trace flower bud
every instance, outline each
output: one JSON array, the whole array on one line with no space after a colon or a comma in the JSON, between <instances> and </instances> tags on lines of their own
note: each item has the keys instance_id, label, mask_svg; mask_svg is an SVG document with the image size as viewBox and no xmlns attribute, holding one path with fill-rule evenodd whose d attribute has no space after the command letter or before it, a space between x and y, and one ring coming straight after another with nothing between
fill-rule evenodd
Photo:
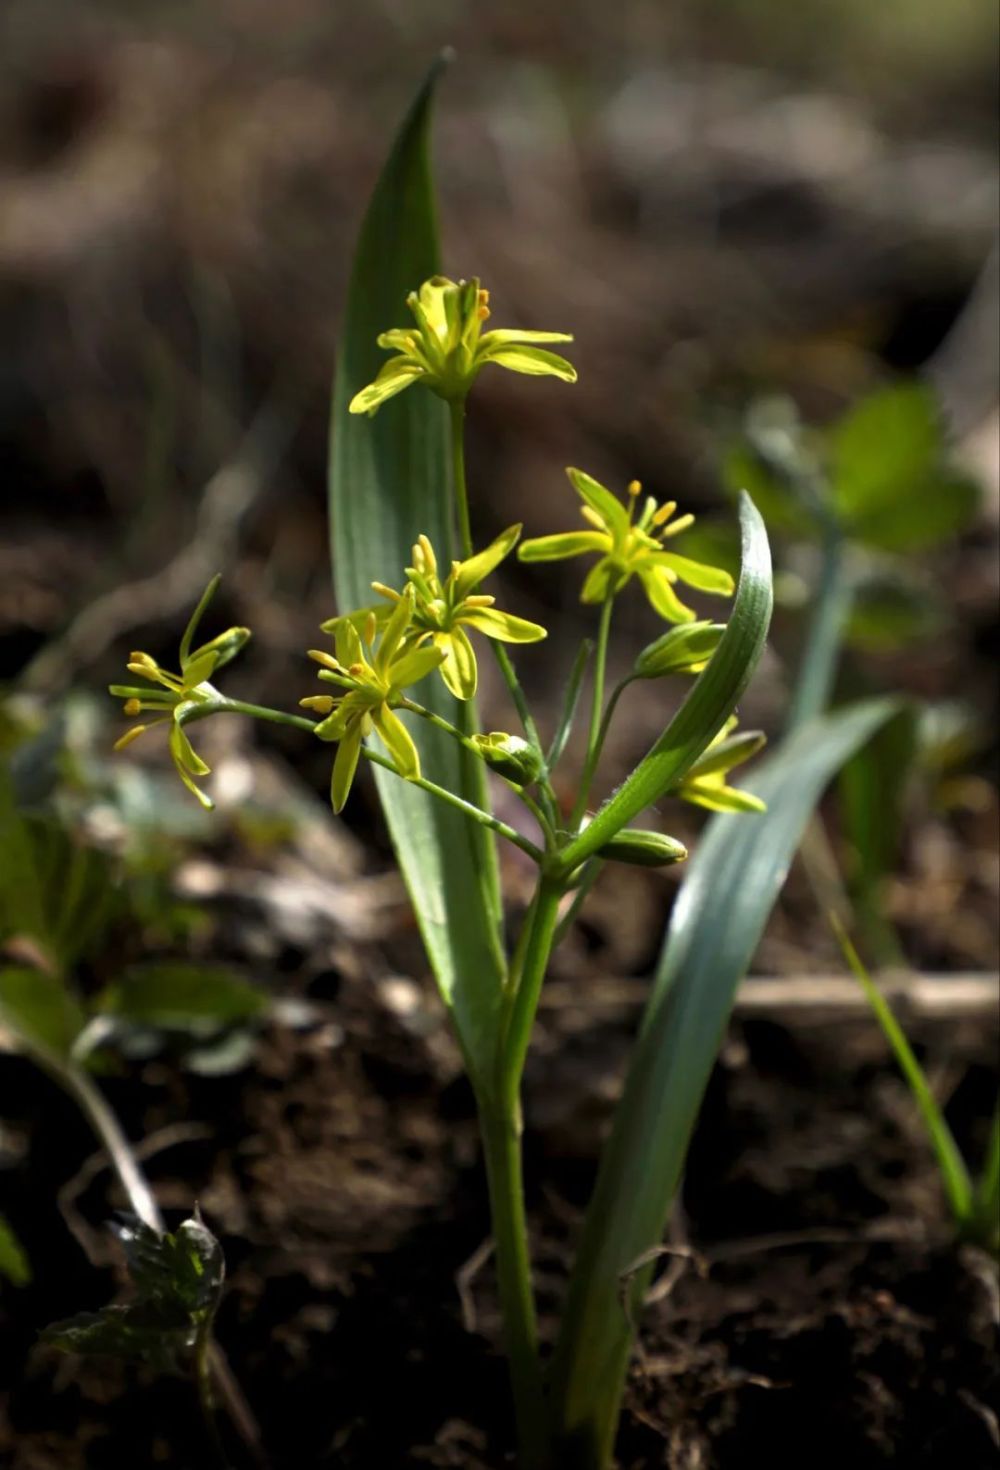
<instances>
[{"instance_id":1,"label":"flower bud","mask_svg":"<svg viewBox=\"0 0 1000 1470\"><path fill-rule=\"evenodd\" d=\"M520 786L529 786L537 777L541 768L541 758L537 750L521 737L497 731L484 735L471 736L472 743L488 766L506 779Z\"/></svg>"},{"instance_id":2,"label":"flower bud","mask_svg":"<svg viewBox=\"0 0 1000 1470\"><path fill-rule=\"evenodd\" d=\"M598 850L596 855L602 859L646 867L660 867L674 864L684 861L688 855L687 849L677 840L666 835L646 830L624 829L616 834Z\"/></svg>"},{"instance_id":3,"label":"flower bud","mask_svg":"<svg viewBox=\"0 0 1000 1470\"><path fill-rule=\"evenodd\" d=\"M640 678L656 678L672 674L700 672L714 653L725 630L725 625L702 621L676 625L641 651L634 664L634 674Z\"/></svg>"}]
</instances>

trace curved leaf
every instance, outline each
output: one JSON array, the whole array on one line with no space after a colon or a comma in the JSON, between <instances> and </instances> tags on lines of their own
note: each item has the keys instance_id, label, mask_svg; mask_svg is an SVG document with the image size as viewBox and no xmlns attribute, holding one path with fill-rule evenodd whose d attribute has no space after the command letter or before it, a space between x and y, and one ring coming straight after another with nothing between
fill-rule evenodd
<instances>
[{"instance_id":1,"label":"curved leaf","mask_svg":"<svg viewBox=\"0 0 1000 1470\"><path fill-rule=\"evenodd\" d=\"M880 699L805 724L756 770L747 786L768 804L766 814L716 816L704 831L672 915L651 999L587 1214L553 1369L556 1430L573 1450L581 1470L603 1470L610 1456L632 1335L621 1297L624 1282L634 1311L639 1310L651 1269L631 1269L660 1240L706 1085L725 1030L736 989L751 960L810 815L834 772L895 712L894 702Z\"/></svg>"},{"instance_id":2,"label":"curved leaf","mask_svg":"<svg viewBox=\"0 0 1000 1470\"><path fill-rule=\"evenodd\" d=\"M749 497L744 494L740 502L742 557L739 583L729 622L709 665L698 678L679 711L642 762L562 856L568 872L607 843L620 829L653 804L686 773L730 717L751 676L765 645L773 603L770 554L764 523Z\"/></svg>"},{"instance_id":3,"label":"curved leaf","mask_svg":"<svg viewBox=\"0 0 1000 1470\"><path fill-rule=\"evenodd\" d=\"M384 362L376 337L403 322L406 294L439 271L438 241L427 141L434 84L441 70L440 61L432 70L403 123L377 185L362 226L351 279L334 389L330 475L330 504L334 581L341 611L370 604L373 579L396 586L418 534L424 533L448 558L454 551L452 487L446 405L419 384L386 404L373 419L348 413L351 397L374 378ZM492 838L483 828L388 772L374 771L393 842L439 986L452 1013L469 1063L481 1077L493 1050L505 968L500 942L500 903ZM424 723L412 730L425 777L481 806L486 805L484 765L447 737ZM455 723L472 718L435 679L424 702Z\"/></svg>"}]
</instances>

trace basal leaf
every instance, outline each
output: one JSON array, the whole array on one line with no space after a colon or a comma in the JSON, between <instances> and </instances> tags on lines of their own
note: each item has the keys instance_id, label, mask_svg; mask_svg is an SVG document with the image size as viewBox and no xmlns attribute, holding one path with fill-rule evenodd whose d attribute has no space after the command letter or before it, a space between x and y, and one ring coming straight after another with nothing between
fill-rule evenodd
<instances>
[{"instance_id":1,"label":"basal leaf","mask_svg":"<svg viewBox=\"0 0 1000 1470\"><path fill-rule=\"evenodd\" d=\"M373 602L372 579L398 587L418 534L425 533L440 551L454 546L452 488L446 406L420 385L386 403L374 419L348 414L350 398L375 376L385 359L375 340L380 332L405 324L405 295L439 270L438 240L428 154L428 132L433 91L439 68L435 66L402 125L363 221L351 279L334 387L330 473L330 503L334 581L339 611L346 612ZM483 829L392 774L377 770L375 776L391 835L437 980L453 1015L468 1059L480 1075L492 1053L504 971L500 942L499 901L493 841ZM481 805L485 803L484 766L430 726L410 724L425 777ZM420 692L425 702L454 722L471 716L435 680Z\"/></svg>"},{"instance_id":2,"label":"basal leaf","mask_svg":"<svg viewBox=\"0 0 1000 1470\"><path fill-rule=\"evenodd\" d=\"M0 1027L6 1027L28 1044L39 1043L52 1052L63 1057L68 1056L73 1043L83 1027L85 1018L80 1007L61 979L48 971L18 966L0 967Z\"/></svg>"},{"instance_id":3,"label":"basal leaf","mask_svg":"<svg viewBox=\"0 0 1000 1470\"><path fill-rule=\"evenodd\" d=\"M949 469L942 412L931 390L921 383L901 383L876 391L856 406L830 433L832 490L837 511L851 535L871 546L899 553L921 551L957 533L973 515L979 498L975 483Z\"/></svg>"},{"instance_id":4,"label":"basal leaf","mask_svg":"<svg viewBox=\"0 0 1000 1470\"><path fill-rule=\"evenodd\" d=\"M609 1460L631 1342L630 1324L620 1300L625 1285L637 1309L649 1279L649 1269L633 1271L634 1263L660 1241L706 1085L726 1026L736 989L751 960L810 815L834 772L894 713L892 701L873 701L806 723L754 771L746 786L767 803L766 814L716 816L703 831L671 918L653 992L587 1214L553 1369L556 1428L581 1470L603 1470Z\"/></svg>"},{"instance_id":5,"label":"basal leaf","mask_svg":"<svg viewBox=\"0 0 1000 1470\"><path fill-rule=\"evenodd\" d=\"M140 1025L169 1030L186 1030L201 1034L207 1026L217 1027L250 1019L261 1014L267 1008L268 998L262 991L231 971L218 967L178 961L162 961L133 966L103 992L98 1004L100 1011Z\"/></svg>"}]
</instances>

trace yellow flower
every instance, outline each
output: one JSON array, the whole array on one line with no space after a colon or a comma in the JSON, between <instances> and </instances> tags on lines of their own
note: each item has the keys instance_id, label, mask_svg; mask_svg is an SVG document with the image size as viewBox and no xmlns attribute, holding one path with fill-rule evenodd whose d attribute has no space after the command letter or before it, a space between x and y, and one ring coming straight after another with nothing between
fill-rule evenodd
<instances>
[{"instance_id":1,"label":"yellow flower","mask_svg":"<svg viewBox=\"0 0 1000 1470\"><path fill-rule=\"evenodd\" d=\"M334 811L339 813L346 803L358 764L363 739L375 729L394 760L398 774L411 780L420 776L419 754L412 738L391 706L398 702L403 689L418 682L442 662L444 651L434 646L418 647L405 641L413 617L414 593L408 586L378 636L375 614L369 613L362 633L349 618L334 620L336 657L319 650L310 650L310 656L322 665L318 677L347 691L339 696L316 696L301 700L300 704L326 716L315 728L319 738L339 743L331 780L331 797Z\"/></svg>"},{"instance_id":2,"label":"yellow flower","mask_svg":"<svg viewBox=\"0 0 1000 1470\"><path fill-rule=\"evenodd\" d=\"M730 596L734 583L728 572L664 550L664 542L690 526L695 518L689 514L673 519L677 506L673 501L660 505L648 496L637 519L635 513L642 486L635 480L629 486L627 507L606 488L580 470L569 467L567 474L584 503L581 513L591 529L531 539L521 544L518 555L525 562L553 561L589 553L600 554L585 581L580 600L586 603L601 603L620 592L633 575L638 576L655 611L671 623L694 621L695 613L679 600L674 587L679 580L702 592Z\"/></svg>"},{"instance_id":3,"label":"yellow flower","mask_svg":"<svg viewBox=\"0 0 1000 1470\"><path fill-rule=\"evenodd\" d=\"M442 581L435 552L427 536L421 535L412 550L413 565L404 569L414 598L410 641L415 644L429 643L441 650L440 674L454 697L466 701L475 695L478 679L476 656L467 632L468 628L493 639L510 643L531 643L547 637L546 630L539 625L495 608L493 596L476 594L474 590L513 549L522 528L518 524L504 530L488 547L462 562L453 561L448 576ZM391 615L388 608L363 609L347 618L358 631L373 612L379 625ZM373 589L393 604L398 604L401 594L383 583L373 583ZM344 619L336 618L323 625L325 631L335 632Z\"/></svg>"},{"instance_id":4,"label":"yellow flower","mask_svg":"<svg viewBox=\"0 0 1000 1470\"><path fill-rule=\"evenodd\" d=\"M416 321L416 329L391 329L377 337L378 346L395 352L373 381L354 396L349 406L350 413L373 415L384 402L419 381L448 401L464 399L482 367L489 362L513 371L536 376L554 376L568 382L576 382L577 372L567 360L535 344L573 341L571 334L503 329L482 332L483 322L489 318L489 293L481 288L478 279L455 282L437 275L409 294L406 303Z\"/></svg>"},{"instance_id":5,"label":"yellow flower","mask_svg":"<svg viewBox=\"0 0 1000 1470\"><path fill-rule=\"evenodd\" d=\"M132 727L115 743L114 750L124 749L147 730L166 723L170 723L169 748L180 779L206 810L212 810L213 802L197 786L193 778L208 775L211 769L194 751L182 727L195 711L221 698L209 680L216 671L235 657L251 636L249 628L233 627L192 652L191 644L201 618L220 582L217 575L208 585L187 626L179 647L180 674L163 669L150 655L140 651L131 653L127 667L129 671L147 680L151 688L110 685L110 694L125 700L124 711L130 718L145 711L162 712L161 718Z\"/></svg>"},{"instance_id":6,"label":"yellow flower","mask_svg":"<svg viewBox=\"0 0 1000 1470\"><path fill-rule=\"evenodd\" d=\"M766 811L766 805L760 798L728 785L726 778L730 770L748 760L764 746L766 738L762 732L754 731L733 735L738 720L733 715L673 791L674 795L714 812L736 811L753 813Z\"/></svg>"}]
</instances>

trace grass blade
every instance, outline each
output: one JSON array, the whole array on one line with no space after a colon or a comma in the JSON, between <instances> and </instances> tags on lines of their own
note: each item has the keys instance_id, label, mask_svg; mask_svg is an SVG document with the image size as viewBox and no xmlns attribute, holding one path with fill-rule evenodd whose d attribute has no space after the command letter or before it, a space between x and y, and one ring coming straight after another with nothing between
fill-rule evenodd
<instances>
[{"instance_id":1,"label":"grass blade","mask_svg":"<svg viewBox=\"0 0 1000 1470\"><path fill-rule=\"evenodd\" d=\"M553 1367L555 1429L572 1463L584 1470L603 1470L610 1458L631 1342L630 1319L636 1319L651 1269L630 1270L660 1240L704 1092L727 1023L736 989L752 958L805 827L822 792L840 766L895 710L891 701L871 701L806 724L759 767L746 786L769 804L766 814L716 816L705 829L672 916L647 1013L586 1218ZM629 1277L630 1311L624 1310L620 1294L624 1277Z\"/></svg>"},{"instance_id":2,"label":"grass blade","mask_svg":"<svg viewBox=\"0 0 1000 1470\"><path fill-rule=\"evenodd\" d=\"M838 917L831 913L830 920L841 946L845 959L862 988L911 1091L925 1126L940 1169L943 1187L954 1219L960 1230L967 1224L973 1207L973 1187L966 1167L953 1136L908 1040L889 1004L873 981Z\"/></svg>"},{"instance_id":3,"label":"grass blade","mask_svg":"<svg viewBox=\"0 0 1000 1470\"><path fill-rule=\"evenodd\" d=\"M344 611L372 603L371 580L398 585L417 535L423 531L447 558L453 546L453 513L446 405L419 386L386 404L374 419L349 415L348 404L355 391L372 380L385 359L375 337L387 328L404 324L406 294L439 270L438 236L428 154L429 119L440 61L428 76L401 127L378 182L362 226L351 279L334 389L330 473L330 503L334 578L339 607ZM415 907L428 955L474 1074L481 1075L492 1053L504 971L499 922L500 906L492 835L391 773L377 770L375 775L396 853ZM484 766L443 735L424 723L411 729L426 777L482 807L486 804ZM436 679L421 690L421 701L454 722L457 704Z\"/></svg>"},{"instance_id":4,"label":"grass blade","mask_svg":"<svg viewBox=\"0 0 1000 1470\"><path fill-rule=\"evenodd\" d=\"M583 679L594 646L592 640L583 640L572 665L565 689L561 714L557 728L546 756L546 764L550 774L559 762L572 729L581 692Z\"/></svg>"}]
</instances>

